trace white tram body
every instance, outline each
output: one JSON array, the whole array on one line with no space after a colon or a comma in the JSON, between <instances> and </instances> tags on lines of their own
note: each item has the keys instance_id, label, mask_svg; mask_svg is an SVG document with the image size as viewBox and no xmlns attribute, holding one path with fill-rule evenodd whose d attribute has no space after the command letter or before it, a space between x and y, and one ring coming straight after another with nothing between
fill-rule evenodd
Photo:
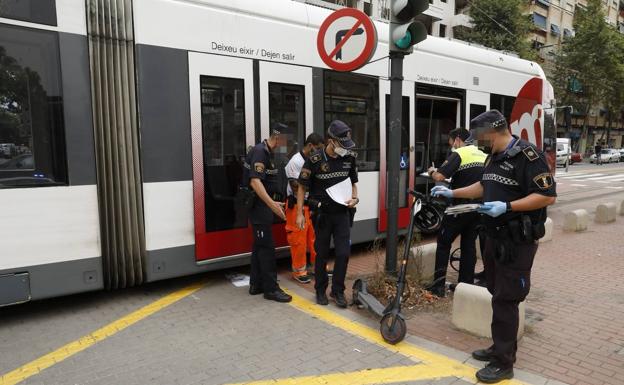
<instances>
[{"instance_id":1,"label":"white tram body","mask_svg":"<svg viewBox=\"0 0 624 385\"><path fill-rule=\"evenodd\" d=\"M245 214L234 205L233 196L240 178L240 159L246 148L267 137L271 121L284 121L297 130L288 143L293 147L311 132L323 133L329 120L342 119L351 125L358 150L360 200L352 233L354 243L384 237L385 217L386 149L386 102L389 94L387 24L375 22L379 40L373 62L352 73L331 72L317 54L316 41L319 26L331 11L291 0L140 0L109 1L50 0L44 17L0 13L0 54L12 58L13 67L0 70L24 73L29 82L14 84L43 101L20 109L0 104L0 112L13 115L14 126L0 119L0 143L8 143L8 131L34 166L0 160L0 289L0 305L100 289L121 287L248 263L252 239ZM432 162L440 164L447 154L447 131L467 124L471 118L488 109L497 107L508 117L514 132L544 147L551 146L552 90L538 64L505 54L431 36L404 59L401 191L421 185L418 174ZM282 223L275 225L278 246L286 247ZM406 207L400 211L401 227L408 222ZM27 168L16 171L15 163ZM23 99L12 105L27 104Z\"/></svg>"}]
</instances>

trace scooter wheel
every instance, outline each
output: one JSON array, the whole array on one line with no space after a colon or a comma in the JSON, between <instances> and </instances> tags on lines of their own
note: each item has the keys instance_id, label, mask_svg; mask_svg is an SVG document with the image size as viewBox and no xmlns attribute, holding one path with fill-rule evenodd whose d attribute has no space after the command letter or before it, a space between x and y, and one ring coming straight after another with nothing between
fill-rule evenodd
<instances>
[{"instance_id":1,"label":"scooter wheel","mask_svg":"<svg viewBox=\"0 0 624 385\"><path fill-rule=\"evenodd\" d=\"M381 320L380 331L383 338L386 342L393 345L399 343L405 338L407 329L405 320L400 316L396 314L396 320L393 328L393 320L394 318L392 314L385 314Z\"/></svg>"}]
</instances>

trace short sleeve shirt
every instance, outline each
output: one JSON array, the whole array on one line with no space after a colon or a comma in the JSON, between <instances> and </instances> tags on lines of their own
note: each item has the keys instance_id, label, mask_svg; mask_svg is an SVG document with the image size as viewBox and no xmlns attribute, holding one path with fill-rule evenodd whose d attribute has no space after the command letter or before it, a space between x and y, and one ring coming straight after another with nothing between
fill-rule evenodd
<instances>
[{"instance_id":1,"label":"short sleeve shirt","mask_svg":"<svg viewBox=\"0 0 624 385\"><path fill-rule=\"evenodd\" d=\"M523 198L534 193L546 196L556 197L556 184L543 153L530 143L514 136L515 143L505 152L491 155L487 158L481 183L483 187L483 201L496 201L509 202ZM516 212L508 212L496 218L484 216L487 225L499 226L504 224L520 214ZM546 219L546 209L539 209L527 213L535 224Z\"/></svg>"},{"instance_id":2,"label":"short sleeve shirt","mask_svg":"<svg viewBox=\"0 0 624 385\"><path fill-rule=\"evenodd\" d=\"M246 157L243 180L248 187L252 178L257 178L261 181L270 197L280 192L279 174L275 162L274 155L265 141L251 148ZM250 211L250 218L253 224L271 224L273 221L273 213L265 203L260 199L256 199L254 205Z\"/></svg>"},{"instance_id":3,"label":"short sleeve shirt","mask_svg":"<svg viewBox=\"0 0 624 385\"><path fill-rule=\"evenodd\" d=\"M338 204L331 199L325 190L349 178L352 184L358 183L358 174L355 157L351 155L334 158L326 154L325 149L312 154L305 162L300 173L298 181L300 184L309 188L310 197L320 201L322 210L328 212L338 212L346 209L346 206Z\"/></svg>"},{"instance_id":4,"label":"short sleeve shirt","mask_svg":"<svg viewBox=\"0 0 624 385\"><path fill-rule=\"evenodd\" d=\"M286 176L288 180L298 180L301 170L305 162L304 156L300 151L294 155L292 157L286 165L285 170ZM287 189L287 195L295 195L291 188L290 184L288 184Z\"/></svg>"}]
</instances>

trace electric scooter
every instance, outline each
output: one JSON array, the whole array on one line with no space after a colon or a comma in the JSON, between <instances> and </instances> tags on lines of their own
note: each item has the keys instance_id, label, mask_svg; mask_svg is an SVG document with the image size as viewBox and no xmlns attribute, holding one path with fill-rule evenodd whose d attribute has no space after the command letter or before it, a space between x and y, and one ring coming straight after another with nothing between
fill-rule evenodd
<instances>
[{"instance_id":1,"label":"electric scooter","mask_svg":"<svg viewBox=\"0 0 624 385\"><path fill-rule=\"evenodd\" d=\"M407 330L405 320L401 312L401 302L406 282L407 265L412 242L414 228L415 216L420 210L422 206L421 198L422 194L414 191L409 192L414 197L414 201L411 208L410 222L406 239L406 243L401 263L397 281L397 294L385 307L371 294L367 290L366 281L361 279L355 281L353 287L353 303L360 308L366 308L381 318L380 327L380 332L384 340L391 344L397 344L405 338Z\"/></svg>"}]
</instances>

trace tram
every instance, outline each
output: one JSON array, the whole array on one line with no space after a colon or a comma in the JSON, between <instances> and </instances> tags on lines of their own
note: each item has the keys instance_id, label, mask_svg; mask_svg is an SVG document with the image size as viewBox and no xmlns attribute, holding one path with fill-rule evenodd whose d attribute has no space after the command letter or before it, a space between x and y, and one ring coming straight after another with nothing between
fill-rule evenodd
<instances>
[{"instance_id":1,"label":"tram","mask_svg":"<svg viewBox=\"0 0 624 385\"><path fill-rule=\"evenodd\" d=\"M387 24L375 20L379 41L373 62L352 73L333 72L326 67L316 52L316 33L330 10L290 0L23 0L0 7L0 143L15 149L0 156L0 306L92 290L119 288L248 263L252 242L246 212L233 201L241 176L241 159L247 148L267 137L270 124L279 120L295 130L288 140L290 150L296 150L310 132L324 133L330 120L340 119L350 124L357 144L360 200L352 232L354 244L383 237L386 229L386 147L388 102L389 98ZM404 61L400 187L400 227L408 226L407 189L424 187L419 174L431 164L441 165L448 152L447 133L487 109L498 108L508 119L514 132L550 152L555 146L553 91L538 63L448 39L428 37ZM276 244L286 249L283 224L275 223Z\"/></svg>"}]
</instances>

